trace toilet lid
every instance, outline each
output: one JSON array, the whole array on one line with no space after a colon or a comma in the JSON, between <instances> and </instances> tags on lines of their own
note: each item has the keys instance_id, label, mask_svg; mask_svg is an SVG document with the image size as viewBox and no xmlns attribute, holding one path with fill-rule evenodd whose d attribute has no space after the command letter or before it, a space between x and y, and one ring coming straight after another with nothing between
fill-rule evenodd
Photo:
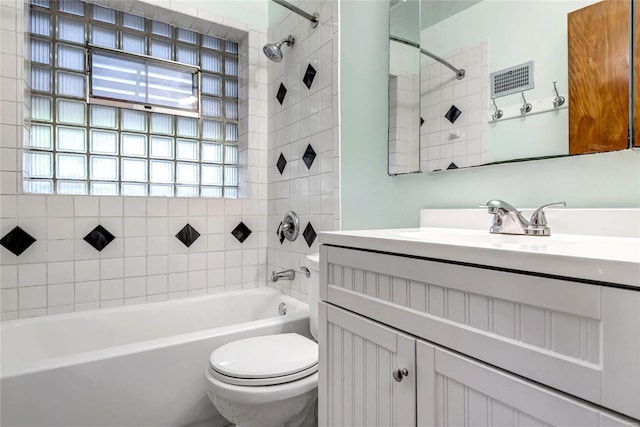
<instances>
[{"instance_id":1,"label":"toilet lid","mask_svg":"<svg viewBox=\"0 0 640 427\"><path fill-rule=\"evenodd\" d=\"M253 337L232 342L222 346L214 351L210 357L210 367L215 371L225 376L243 379L259 379L281 377L287 377L297 373L305 373L317 370L318 356L318 345L314 341L295 333L281 334Z\"/></svg>"}]
</instances>

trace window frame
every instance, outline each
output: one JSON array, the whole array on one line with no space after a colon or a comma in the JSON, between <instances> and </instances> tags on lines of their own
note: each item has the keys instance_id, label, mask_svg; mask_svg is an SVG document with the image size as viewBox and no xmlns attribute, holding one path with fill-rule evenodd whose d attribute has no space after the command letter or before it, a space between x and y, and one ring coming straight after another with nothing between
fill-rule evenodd
<instances>
[{"instance_id":1,"label":"window frame","mask_svg":"<svg viewBox=\"0 0 640 427\"><path fill-rule=\"evenodd\" d=\"M86 101L87 105L94 104L127 109L195 118L201 118L201 74L199 66L192 65L154 57L147 55L131 53L118 49L112 49L86 43L86 64L87 68L86 73ZM196 107L195 111L158 105L151 103L141 103L133 101L119 100L116 98L111 98L101 97L93 95L93 51L98 52L104 52L118 56L133 57L144 61L151 64L164 64L174 68L190 72L192 75L192 96L197 97Z\"/></svg>"}]
</instances>

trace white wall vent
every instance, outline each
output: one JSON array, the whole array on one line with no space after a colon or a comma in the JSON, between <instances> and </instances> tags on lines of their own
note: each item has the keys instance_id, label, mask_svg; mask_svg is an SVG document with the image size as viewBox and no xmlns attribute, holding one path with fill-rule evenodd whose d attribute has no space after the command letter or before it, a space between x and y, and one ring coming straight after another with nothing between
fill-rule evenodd
<instances>
[{"instance_id":1,"label":"white wall vent","mask_svg":"<svg viewBox=\"0 0 640 427\"><path fill-rule=\"evenodd\" d=\"M520 92L534 88L533 68L534 62L529 60L528 62L507 68L490 74L491 88L491 97L496 98Z\"/></svg>"}]
</instances>

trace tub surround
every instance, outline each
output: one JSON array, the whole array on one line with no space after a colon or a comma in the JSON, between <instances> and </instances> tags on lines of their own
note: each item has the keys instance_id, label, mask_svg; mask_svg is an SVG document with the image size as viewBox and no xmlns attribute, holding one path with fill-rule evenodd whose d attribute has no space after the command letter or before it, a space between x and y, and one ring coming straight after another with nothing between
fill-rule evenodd
<instances>
[{"instance_id":1,"label":"tub surround","mask_svg":"<svg viewBox=\"0 0 640 427\"><path fill-rule=\"evenodd\" d=\"M292 46L282 48L282 62L268 62L268 85L269 149L267 173L268 179L268 272L294 269L298 271L305 263L307 254L318 252L317 232L340 229L339 171L338 68L338 1L311 1L303 0L295 5L306 12L319 14L319 25L312 29L310 22L274 2L270 2L270 9L283 17L269 26L268 41L274 43L292 35L295 40ZM300 221L300 233L295 241L281 240L275 232L287 211L295 211ZM298 274L293 281L282 280L267 284L304 301L308 298L304 275Z\"/></svg>"},{"instance_id":2,"label":"tub surround","mask_svg":"<svg viewBox=\"0 0 640 427\"><path fill-rule=\"evenodd\" d=\"M215 14L213 6L158 0L124 2L107 0L96 0L90 2L169 23L203 33L239 41L240 124L239 129L240 199L110 197L21 194L23 139L28 136L29 98L27 88L30 73L24 47L28 32L28 4L21 0L2 1L2 47L0 54L3 88L16 87L16 91L4 91L0 102L2 110L0 129L0 239L18 226L36 240L18 256L4 247L0 247L0 320L6 320L167 300L265 285L267 276L267 160L268 153L267 110L267 60L261 50L267 39L264 25L249 26L223 14L247 16L246 5L224 5L216 8L221 14ZM84 240L99 224L115 238L105 246L107 239L96 247ZM200 235L196 240L194 233L179 232L188 224ZM188 245L176 238L176 234L184 238Z\"/></svg>"}]
</instances>

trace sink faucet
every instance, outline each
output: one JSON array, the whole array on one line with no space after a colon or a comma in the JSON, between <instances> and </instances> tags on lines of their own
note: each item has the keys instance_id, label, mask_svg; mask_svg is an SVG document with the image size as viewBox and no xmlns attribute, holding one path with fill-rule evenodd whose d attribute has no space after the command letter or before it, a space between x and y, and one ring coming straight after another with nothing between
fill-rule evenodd
<instances>
[{"instance_id":1,"label":"sink faucet","mask_svg":"<svg viewBox=\"0 0 640 427\"><path fill-rule=\"evenodd\" d=\"M499 234L512 234L527 235L550 236L550 229L548 226L544 209L551 206L566 206L566 202L563 201L546 204L538 208L532 215L529 221L518 210L508 203L497 199L493 199L479 206L488 208L488 213L493 214L493 222L490 228L490 233Z\"/></svg>"},{"instance_id":2,"label":"sink faucet","mask_svg":"<svg viewBox=\"0 0 640 427\"><path fill-rule=\"evenodd\" d=\"M282 271L278 272L272 271L271 280L273 282L277 282L279 279L294 280L295 276L295 270L291 269L289 269Z\"/></svg>"}]
</instances>

